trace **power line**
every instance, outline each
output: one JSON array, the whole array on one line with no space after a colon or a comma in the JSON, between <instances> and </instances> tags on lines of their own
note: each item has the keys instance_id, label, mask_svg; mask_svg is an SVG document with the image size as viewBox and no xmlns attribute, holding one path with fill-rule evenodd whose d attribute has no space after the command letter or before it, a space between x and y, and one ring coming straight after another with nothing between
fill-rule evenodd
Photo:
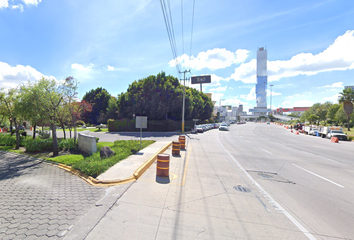
<instances>
[{"instance_id":1,"label":"power line","mask_svg":"<svg viewBox=\"0 0 354 240\"><path fill-rule=\"evenodd\" d=\"M171 48L174 60L175 60L175 65L179 76L180 74L180 65L178 59L178 53L176 44L175 39L174 31L173 27L173 23L171 11L170 1L168 0L167 5L166 2L164 0L160 0L162 10L166 27L167 32Z\"/></svg>"}]
</instances>

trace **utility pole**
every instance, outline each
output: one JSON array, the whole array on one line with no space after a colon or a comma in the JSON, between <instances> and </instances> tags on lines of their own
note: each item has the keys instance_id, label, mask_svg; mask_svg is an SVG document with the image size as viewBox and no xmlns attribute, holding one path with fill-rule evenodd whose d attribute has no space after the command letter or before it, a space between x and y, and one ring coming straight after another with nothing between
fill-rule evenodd
<instances>
[{"instance_id":1,"label":"utility pole","mask_svg":"<svg viewBox=\"0 0 354 240\"><path fill-rule=\"evenodd\" d=\"M183 78L184 82L183 96L183 100L182 115L182 128L181 132L184 133L184 128L185 118L184 120L185 116L185 80L186 80L185 76L186 72L190 72L190 70L186 70L182 72L178 72L180 73L184 73L184 80Z\"/></svg>"}]
</instances>

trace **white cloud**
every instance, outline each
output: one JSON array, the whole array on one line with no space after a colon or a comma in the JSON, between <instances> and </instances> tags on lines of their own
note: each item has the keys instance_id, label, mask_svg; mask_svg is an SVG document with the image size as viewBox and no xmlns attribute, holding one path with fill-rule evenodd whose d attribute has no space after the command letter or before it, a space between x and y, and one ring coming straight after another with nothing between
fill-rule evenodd
<instances>
[{"instance_id":1,"label":"white cloud","mask_svg":"<svg viewBox=\"0 0 354 240\"><path fill-rule=\"evenodd\" d=\"M344 82L337 82L335 83L331 84L333 85L326 85L322 87L317 87L320 88L344 88L343 83Z\"/></svg>"},{"instance_id":2,"label":"white cloud","mask_svg":"<svg viewBox=\"0 0 354 240\"><path fill-rule=\"evenodd\" d=\"M325 72L337 70L345 70L354 69L354 30L345 32L345 34L337 38L332 45L331 45L321 53L314 55L311 53L301 53L294 56L289 60L283 61L278 60L276 61L268 61L268 81L270 82L279 80L285 77L291 77L301 75L308 75L306 76L314 75L321 72ZM249 62L241 64L241 66L235 69L235 73L231 74L231 79L232 79L246 83L256 83L256 59L254 59Z\"/></svg>"},{"instance_id":3,"label":"white cloud","mask_svg":"<svg viewBox=\"0 0 354 240\"><path fill-rule=\"evenodd\" d=\"M113 66L107 65L106 67L107 71L114 71L115 68Z\"/></svg>"},{"instance_id":4,"label":"white cloud","mask_svg":"<svg viewBox=\"0 0 354 240\"><path fill-rule=\"evenodd\" d=\"M43 0L21 0L27 5L37 5Z\"/></svg>"},{"instance_id":5,"label":"white cloud","mask_svg":"<svg viewBox=\"0 0 354 240\"><path fill-rule=\"evenodd\" d=\"M285 101L280 105L284 108L301 107L311 107L314 103L314 102L307 100L301 100L293 101L287 100Z\"/></svg>"},{"instance_id":6,"label":"white cloud","mask_svg":"<svg viewBox=\"0 0 354 240\"><path fill-rule=\"evenodd\" d=\"M252 59L250 62L246 63L242 63L239 67L235 69L235 72L229 77L237 81L241 81L245 83L256 83L256 67L257 63L256 59Z\"/></svg>"},{"instance_id":7,"label":"white cloud","mask_svg":"<svg viewBox=\"0 0 354 240\"><path fill-rule=\"evenodd\" d=\"M95 64L90 63L87 67L84 67L83 65L76 63L75 63L71 65L71 68L74 69L81 71L88 71L92 70L92 69L94 65Z\"/></svg>"},{"instance_id":8,"label":"white cloud","mask_svg":"<svg viewBox=\"0 0 354 240\"><path fill-rule=\"evenodd\" d=\"M212 70L220 69L228 67L236 63L242 63L247 59L249 51L244 49L239 49L234 53L223 48L222 49L218 48L214 48L205 52L200 52L197 57L189 56L185 54L170 61L169 64L171 67L175 67L178 61L183 67L199 70L204 68L208 68Z\"/></svg>"},{"instance_id":9,"label":"white cloud","mask_svg":"<svg viewBox=\"0 0 354 240\"><path fill-rule=\"evenodd\" d=\"M333 103L337 103L338 101L338 97L339 99L340 94L335 94L335 95L328 97L323 97L324 102L325 101L329 101Z\"/></svg>"},{"instance_id":10,"label":"white cloud","mask_svg":"<svg viewBox=\"0 0 354 240\"><path fill-rule=\"evenodd\" d=\"M52 79L56 79L52 76L46 76L41 73L34 68L30 66L19 65L15 66L11 66L8 64L4 62L0 62L0 87L11 88L17 87L19 85L25 83L29 81L33 81L41 79L43 77Z\"/></svg>"},{"instance_id":11,"label":"white cloud","mask_svg":"<svg viewBox=\"0 0 354 240\"><path fill-rule=\"evenodd\" d=\"M12 5L11 8L14 9L19 9L22 13L24 10L24 8L22 4L18 4L20 5Z\"/></svg>"},{"instance_id":12,"label":"white cloud","mask_svg":"<svg viewBox=\"0 0 354 240\"><path fill-rule=\"evenodd\" d=\"M222 99L224 95L223 93L212 93L212 101L217 101L217 104L215 105L219 105L218 104L221 98Z\"/></svg>"},{"instance_id":13,"label":"white cloud","mask_svg":"<svg viewBox=\"0 0 354 240\"><path fill-rule=\"evenodd\" d=\"M0 0L0 10L1 8L5 8L9 7L8 0Z\"/></svg>"},{"instance_id":14,"label":"white cloud","mask_svg":"<svg viewBox=\"0 0 354 240\"><path fill-rule=\"evenodd\" d=\"M247 101L256 100L256 98L255 87L254 87L250 90L249 94L245 95L241 95L240 98L247 100Z\"/></svg>"},{"instance_id":15,"label":"white cloud","mask_svg":"<svg viewBox=\"0 0 354 240\"><path fill-rule=\"evenodd\" d=\"M22 13L24 10L24 6L22 4L12 5L10 4L9 6L9 0L0 0L0 9L2 8L6 8L10 7L12 9L19 9ZM22 2L26 5L33 5L37 6L42 0L22 0Z\"/></svg>"},{"instance_id":16,"label":"white cloud","mask_svg":"<svg viewBox=\"0 0 354 240\"><path fill-rule=\"evenodd\" d=\"M214 92L221 92L226 91L228 87L226 86L224 87L220 87L209 89L209 91Z\"/></svg>"}]
</instances>

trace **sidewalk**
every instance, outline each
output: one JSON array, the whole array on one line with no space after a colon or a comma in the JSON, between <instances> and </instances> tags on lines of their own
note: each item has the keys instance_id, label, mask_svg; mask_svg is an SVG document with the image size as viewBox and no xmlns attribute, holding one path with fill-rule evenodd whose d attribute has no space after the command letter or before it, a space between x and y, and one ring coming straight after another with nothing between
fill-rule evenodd
<instances>
[{"instance_id":1,"label":"sidewalk","mask_svg":"<svg viewBox=\"0 0 354 240\"><path fill-rule=\"evenodd\" d=\"M149 159L168 144L172 141L158 141L141 150L137 153L130 156L126 159L119 162L97 177L97 180L111 181L119 179L125 179L131 176Z\"/></svg>"}]
</instances>

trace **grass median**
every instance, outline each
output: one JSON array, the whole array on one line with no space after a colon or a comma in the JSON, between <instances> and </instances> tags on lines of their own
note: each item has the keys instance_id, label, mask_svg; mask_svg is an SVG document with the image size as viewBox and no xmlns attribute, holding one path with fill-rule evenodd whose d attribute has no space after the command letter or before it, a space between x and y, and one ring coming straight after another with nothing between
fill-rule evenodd
<instances>
[{"instance_id":1,"label":"grass median","mask_svg":"<svg viewBox=\"0 0 354 240\"><path fill-rule=\"evenodd\" d=\"M58 156L53 158L48 158L47 160L67 165L87 175L95 178L99 175L104 172L117 163L122 160L139 151L140 145L140 140L119 140L114 142L105 142L97 143L97 152L87 158L80 154L75 154ZM100 154L100 149L105 146L109 147L116 153L110 157L105 159L101 159ZM142 140L142 148L144 148L155 142L151 140Z\"/></svg>"},{"instance_id":2,"label":"grass median","mask_svg":"<svg viewBox=\"0 0 354 240\"><path fill-rule=\"evenodd\" d=\"M75 169L89 176L96 177L110 168L110 167L140 150L140 140L118 140L114 142L101 142L97 143L97 152L90 156L85 157L76 150L77 146L72 139L63 140L58 138L60 153L59 151L59 156L53 157L51 143L51 139L31 139L30 136L22 139L20 146L20 149L15 149L15 137L8 134L0 134L0 150L21 154L70 166ZM109 147L116 153L112 156L105 159L101 159L100 154L100 149L105 146ZM142 140L142 149L155 142L151 140Z\"/></svg>"}]
</instances>

